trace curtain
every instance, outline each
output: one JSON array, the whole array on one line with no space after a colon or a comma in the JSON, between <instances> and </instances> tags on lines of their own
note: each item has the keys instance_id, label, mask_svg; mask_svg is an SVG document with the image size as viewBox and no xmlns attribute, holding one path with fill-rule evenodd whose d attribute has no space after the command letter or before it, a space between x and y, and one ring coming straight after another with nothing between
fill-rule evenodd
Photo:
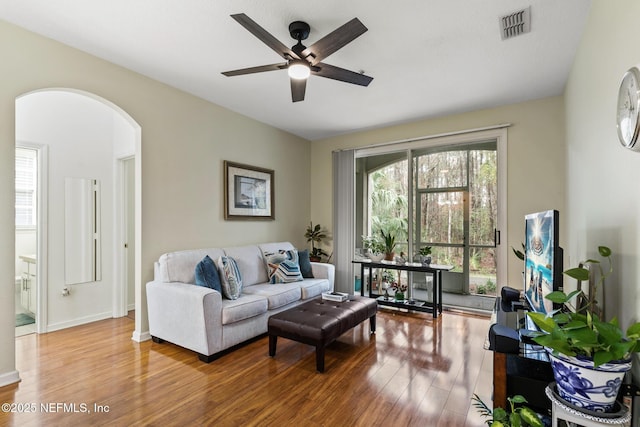
<instances>
[{"instance_id":1,"label":"curtain","mask_svg":"<svg viewBox=\"0 0 640 427\"><path fill-rule=\"evenodd\" d=\"M354 293L354 278L352 261L355 249L355 151L351 150L333 151L333 240L334 262L336 270L335 277L335 291Z\"/></svg>"}]
</instances>

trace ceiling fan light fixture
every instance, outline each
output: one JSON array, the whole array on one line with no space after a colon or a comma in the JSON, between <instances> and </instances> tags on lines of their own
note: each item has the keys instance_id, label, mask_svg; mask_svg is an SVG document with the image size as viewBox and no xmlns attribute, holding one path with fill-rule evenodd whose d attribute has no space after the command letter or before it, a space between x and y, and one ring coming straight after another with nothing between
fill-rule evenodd
<instances>
[{"instance_id":1,"label":"ceiling fan light fixture","mask_svg":"<svg viewBox=\"0 0 640 427\"><path fill-rule=\"evenodd\" d=\"M309 65L304 61L296 61L291 63L288 67L288 74L291 78L300 80L307 79L310 75L311 71Z\"/></svg>"}]
</instances>

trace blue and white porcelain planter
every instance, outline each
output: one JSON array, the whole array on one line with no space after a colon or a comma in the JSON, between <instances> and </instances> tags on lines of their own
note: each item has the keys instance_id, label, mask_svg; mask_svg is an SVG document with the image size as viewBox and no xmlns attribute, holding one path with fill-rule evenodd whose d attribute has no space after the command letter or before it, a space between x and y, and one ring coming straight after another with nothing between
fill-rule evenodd
<instances>
[{"instance_id":1,"label":"blue and white porcelain planter","mask_svg":"<svg viewBox=\"0 0 640 427\"><path fill-rule=\"evenodd\" d=\"M597 412L609 412L613 410L614 404L625 373L631 369L631 360L617 361L604 364L594 368L593 360L586 358L572 357L559 354L555 356L549 351L549 355L551 362L559 396L575 406Z\"/></svg>"}]
</instances>

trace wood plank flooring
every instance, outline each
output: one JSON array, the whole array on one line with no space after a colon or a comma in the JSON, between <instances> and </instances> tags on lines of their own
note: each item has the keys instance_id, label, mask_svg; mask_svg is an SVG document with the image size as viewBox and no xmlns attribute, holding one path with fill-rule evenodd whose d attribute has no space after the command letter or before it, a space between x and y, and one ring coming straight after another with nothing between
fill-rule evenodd
<instances>
[{"instance_id":1,"label":"wood plank flooring","mask_svg":"<svg viewBox=\"0 0 640 427\"><path fill-rule=\"evenodd\" d=\"M378 314L376 335L368 334L369 322L365 322L343 335L326 349L325 374L315 373L315 348L280 338L275 358L268 357L268 337L262 337L209 364L201 363L194 353L169 343L135 342L130 339L135 325L130 317L106 320L46 334L22 336L16 339L17 367L23 380L19 384L0 388L0 404L10 403L13 412L0 411L0 426L86 426L91 425L130 426L178 426L195 425L242 426L483 426L483 420L470 405L472 393L477 393L490 405L492 382L491 353L482 349L490 319L446 312L435 322L428 314L412 314L383 309Z\"/></svg>"}]
</instances>

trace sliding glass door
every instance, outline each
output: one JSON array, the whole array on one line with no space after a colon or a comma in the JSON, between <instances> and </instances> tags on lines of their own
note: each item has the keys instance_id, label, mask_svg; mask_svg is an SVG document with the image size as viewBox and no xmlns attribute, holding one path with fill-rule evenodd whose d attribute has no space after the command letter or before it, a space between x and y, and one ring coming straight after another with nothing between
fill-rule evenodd
<instances>
[{"instance_id":1,"label":"sliding glass door","mask_svg":"<svg viewBox=\"0 0 640 427\"><path fill-rule=\"evenodd\" d=\"M463 294L496 294L497 257L495 252L497 227L497 158L495 140L491 142L417 150L413 152L415 192L415 228L414 251L424 246L432 246L432 257L435 263L455 266L444 286L445 291Z\"/></svg>"},{"instance_id":2,"label":"sliding glass door","mask_svg":"<svg viewBox=\"0 0 640 427\"><path fill-rule=\"evenodd\" d=\"M361 236L377 236L381 230L394 233L397 243L396 254L403 252L410 262L423 246L432 247L432 263L451 265L455 268L443 276L443 291L451 295L470 296L495 295L498 270L496 243L498 224L498 183L497 138L469 143L415 146L399 151L361 156L356 159L356 247L362 248ZM417 299L421 291L429 291L428 277L410 277ZM462 298L451 304L479 308L478 304Z\"/></svg>"}]
</instances>

